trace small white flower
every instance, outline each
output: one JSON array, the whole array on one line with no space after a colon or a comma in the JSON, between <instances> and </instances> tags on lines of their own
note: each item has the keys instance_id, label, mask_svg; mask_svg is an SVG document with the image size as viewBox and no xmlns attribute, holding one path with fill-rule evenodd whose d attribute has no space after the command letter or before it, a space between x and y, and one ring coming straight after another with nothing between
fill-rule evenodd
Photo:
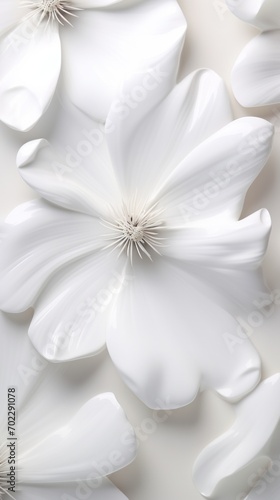
<instances>
[{"instance_id":1,"label":"small white flower","mask_svg":"<svg viewBox=\"0 0 280 500\"><path fill-rule=\"evenodd\" d=\"M195 463L193 471L194 482L203 496L215 500L225 499L230 500L278 500L280 488L280 374L278 373L263 381L249 396L234 407L235 417L235 422L227 431L212 442L201 452Z\"/></svg>"},{"instance_id":2,"label":"small white flower","mask_svg":"<svg viewBox=\"0 0 280 500\"><path fill-rule=\"evenodd\" d=\"M20 326L1 313L0 318L0 376L1 380L0 395L1 404L0 415L0 498L4 500L14 499L19 500L73 500L73 498L87 498L91 500L128 500L106 477L106 476L126 466L136 457L136 440L134 432L117 400L112 393L105 393L92 397L85 385L82 390L79 383L75 385L72 380L79 380L81 373L75 366L69 365L69 370L65 372L63 366L57 367L48 363L35 351L26 335L24 321ZM16 410L15 424L13 414ZM15 471L15 485L10 482L14 480Z\"/></svg>"},{"instance_id":3,"label":"small white flower","mask_svg":"<svg viewBox=\"0 0 280 500\"><path fill-rule=\"evenodd\" d=\"M237 17L253 25L263 31L259 35L252 39L241 52L233 67L232 76L232 86L234 94L239 103L246 107L261 106L266 105L275 104L280 102L280 4L279 0L225 0L229 8Z\"/></svg>"},{"instance_id":4,"label":"small white flower","mask_svg":"<svg viewBox=\"0 0 280 500\"><path fill-rule=\"evenodd\" d=\"M0 120L12 128L23 131L31 129L45 112L51 103L58 81L61 99L69 99L85 112L104 122L112 101L124 78L145 69L149 72L170 57L168 68L165 78L169 83L171 88L175 78L187 24L176 0L85 0L10 0L1 4L0 27Z\"/></svg>"},{"instance_id":5,"label":"small white flower","mask_svg":"<svg viewBox=\"0 0 280 500\"><path fill-rule=\"evenodd\" d=\"M190 403L201 388L210 387L229 400L239 399L259 382L260 360L250 341L244 337L244 326L234 318L252 311L267 292L259 268L266 249L271 226L268 212L264 209L239 221L245 193L266 162L271 148L273 129L271 124L259 118L243 118L232 122L228 100L222 80L212 71L200 70L185 79L156 105L152 95L125 115L113 105L103 135L97 123L80 123L76 117L76 135L66 127L54 135L58 144L54 149L44 139L28 142L18 153L19 170L24 180L44 198L20 206L11 213L4 228L6 235L0 248L0 306L4 311L15 312L34 306L35 311L29 331L33 344L43 356L54 361L62 361L96 354L107 344L110 355L129 387L150 407L178 407ZM130 96L136 81L125 89ZM73 125L70 115L65 121Z\"/></svg>"}]
</instances>

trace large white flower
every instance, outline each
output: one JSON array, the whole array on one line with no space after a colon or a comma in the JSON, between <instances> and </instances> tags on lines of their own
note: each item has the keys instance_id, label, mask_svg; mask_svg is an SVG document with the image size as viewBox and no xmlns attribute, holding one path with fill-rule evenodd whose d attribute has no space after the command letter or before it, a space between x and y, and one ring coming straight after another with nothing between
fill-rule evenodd
<instances>
[{"instance_id":1,"label":"large white flower","mask_svg":"<svg viewBox=\"0 0 280 500\"><path fill-rule=\"evenodd\" d=\"M199 490L204 497L219 500L278 500L280 491L280 374L278 373L262 382L255 390L234 408L236 416L235 422L230 429L208 445L200 454L194 466L194 480Z\"/></svg>"},{"instance_id":2,"label":"large white flower","mask_svg":"<svg viewBox=\"0 0 280 500\"><path fill-rule=\"evenodd\" d=\"M226 0L227 5L234 14L244 21L249 23L264 31L250 41L242 51L235 63L232 73L232 86L235 97L242 105L248 107L279 103L280 100L280 0Z\"/></svg>"},{"instance_id":3,"label":"large white flower","mask_svg":"<svg viewBox=\"0 0 280 500\"><path fill-rule=\"evenodd\" d=\"M23 131L30 129L39 119L49 106L61 74L62 84L61 91L65 94L78 106L98 119L104 120L114 95L124 77L145 69L150 71L155 70L169 52L173 52L169 75L172 83L177 67L186 27L185 20L176 0L6 0L0 0L0 28L2 33L0 39L0 120L13 128ZM70 21L74 27L69 26Z\"/></svg>"},{"instance_id":4,"label":"large white flower","mask_svg":"<svg viewBox=\"0 0 280 500\"><path fill-rule=\"evenodd\" d=\"M28 332L33 343L43 356L55 362L96 354L106 343L110 354L128 386L150 407L179 407L192 402L199 390L210 387L229 400L240 398L258 383L260 375L259 357L234 317L257 308L254 301L264 299L266 293L259 267L265 252L270 231L270 217L265 209L239 221L245 193L266 162L271 148L273 129L271 124L259 118L244 118L231 122L231 113L223 82L213 71L200 70L183 80L156 106L151 92L135 109L112 106L103 136L97 125L90 128L78 125L79 136L69 131L70 136L58 138L65 146L52 148L46 140L35 140L24 145L17 156L20 175L44 198L20 206L11 213L4 228L6 235L0 248L0 307L7 312L20 312L34 305L35 313Z\"/></svg>"},{"instance_id":5,"label":"large white flower","mask_svg":"<svg viewBox=\"0 0 280 500\"><path fill-rule=\"evenodd\" d=\"M1 382L0 395L1 404L0 419L0 498L4 500L11 498L18 500L36 500L73 500L73 498L86 498L90 500L128 500L105 476L127 465L134 459L136 451L136 440L133 429L127 420L123 411L112 393L104 393L89 399L89 390L77 383L81 374L77 366L71 366L65 371L62 366L55 369L54 365L49 365L34 349L24 332L26 325L20 326L12 318L0 314L0 338L1 342L0 361ZM14 411L16 411L16 420L14 425ZM15 488L13 483L15 473Z\"/></svg>"}]
</instances>

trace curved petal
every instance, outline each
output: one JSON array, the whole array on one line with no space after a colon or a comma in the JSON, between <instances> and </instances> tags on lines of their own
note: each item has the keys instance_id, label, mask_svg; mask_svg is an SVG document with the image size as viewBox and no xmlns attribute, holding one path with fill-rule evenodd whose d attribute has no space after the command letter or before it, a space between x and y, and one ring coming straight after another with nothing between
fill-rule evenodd
<instances>
[{"instance_id":1,"label":"curved petal","mask_svg":"<svg viewBox=\"0 0 280 500\"><path fill-rule=\"evenodd\" d=\"M247 493L255 486L255 493L263 484L257 482L269 469L271 465L273 471L273 459L277 459L278 470L279 470L280 416L280 375L276 374L263 382L243 401L236 406L236 421L229 430L207 446L198 457L193 467L193 479L201 494L207 498L216 499L226 498L230 500L242 499L251 500L251 495L247 497ZM269 494L269 489L265 490L265 495L257 498L274 499ZM252 415L257 415L257 418L252 418Z\"/></svg>"},{"instance_id":2,"label":"curved petal","mask_svg":"<svg viewBox=\"0 0 280 500\"><path fill-rule=\"evenodd\" d=\"M33 305L41 288L51 275L62 266L76 259L93 252L102 246L104 228L96 218L57 208L39 200L35 201L23 205L16 210L14 221L12 213L7 221L16 222L8 227L8 233L0 247L0 280L1 284L0 291L0 306L2 310L9 312L21 312ZM19 212L21 219L15 219Z\"/></svg>"},{"instance_id":3,"label":"curved petal","mask_svg":"<svg viewBox=\"0 0 280 500\"><path fill-rule=\"evenodd\" d=\"M22 131L30 130L43 114L49 105L56 87L60 71L61 59L61 52L60 41L57 23L51 23L47 24L43 22L38 26L29 21L24 21L11 31L0 39L0 120L12 128Z\"/></svg>"},{"instance_id":4,"label":"curved petal","mask_svg":"<svg viewBox=\"0 0 280 500\"><path fill-rule=\"evenodd\" d=\"M260 106L278 103L280 102L280 52L279 48L280 42L280 30L276 30L262 33L249 42L243 50L236 61L233 68L231 78L232 88L235 96L239 103L246 107Z\"/></svg>"},{"instance_id":5,"label":"curved petal","mask_svg":"<svg viewBox=\"0 0 280 500\"><path fill-rule=\"evenodd\" d=\"M232 269L256 269L260 264L264 257L267 248L271 227L271 221L270 216L267 210L263 209L239 221L230 221L223 225L210 224L204 227L197 227L193 226L167 230L164 234L166 243L161 249L161 253L170 257L183 260L189 263L205 267Z\"/></svg>"},{"instance_id":6,"label":"curved petal","mask_svg":"<svg viewBox=\"0 0 280 500\"><path fill-rule=\"evenodd\" d=\"M21 175L25 182L39 193L42 197L58 206L96 216L106 213L107 207L113 200L117 200L119 195L113 174L105 159L98 155L96 163L91 155L90 161L85 164L73 148L69 148L65 154L65 158L60 158L52 148L50 144L44 139L39 139L26 143L19 151L17 158L17 163Z\"/></svg>"},{"instance_id":7,"label":"curved petal","mask_svg":"<svg viewBox=\"0 0 280 500\"><path fill-rule=\"evenodd\" d=\"M95 485L97 480L126 466L135 458L136 450L136 442L133 430L127 419L121 407L112 393L105 393L93 398L83 405L81 409L67 422L30 449L20 453L18 458L19 472L19 482L26 483L58 483L78 481L86 481Z\"/></svg>"},{"instance_id":8,"label":"curved petal","mask_svg":"<svg viewBox=\"0 0 280 500\"><path fill-rule=\"evenodd\" d=\"M29 335L33 344L41 355L51 361L65 361L97 354L104 346L109 312L114 297L120 293L127 283L127 278L125 272L125 259L116 260L116 255L102 251L93 255L91 255L63 269L50 280L41 294L35 306L35 312L29 330Z\"/></svg>"},{"instance_id":9,"label":"curved petal","mask_svg":"<svg viewBox=\"0 0 280 500\"><path fill-rule=\"evenodd\" d=\"M189 273L198 276L212 298L216 298L217 303L226 308L227 311L234 315L239 315L243 312L261 315L261 308L265 300L273 308L273 302L263 280L262 274L259 268L266 252L271 229L271 221L269 213L264 209L238 222L232 221L223 226L209 225L203 228L191 227L166 231L166 243L161 249L162 254L184 261Z\"/></svg>"},{"instance_id":10,"label":"curved petal","mask_svg":"<svg viewBox=\"0 0 280 500\"><path fill-rule=\"evenodd\" d=\"M164 100L150 110L145 108L147 101L142 102L141 107L132 111L125 119L121 120L113 107L107 121L114 123L115 131L108 136L108 143L116 173L125 191L133 194L137 191L140 195L149 197L149 193L153 193L155 189L175 168L192 149L231 120L231 112L228 97L222 80L217 74L210 70L198 70L190 75L177 85Z\"/></svg>"},{"instance_id":11,"label":"curved petal","mask_svg":"<svg viewBox=\"0 0 280 500\"><path fill-rule=\"evenodd\" d=\"M74 483L74 482L66 484L44 485L39 486L33 485L24 485L21 491L17 491L17 500L39 500L51 500L75 500L79 498L85 498L88 500L128 500L126 496L118 489L113 484L113 483L106 478L102 478L95 481L96 482L90 481Z\"/></svg>"},{"instance_id":12,"label":"curved petal","mask_svg":"<svg viewBox=\"0 0 280 500\"><path fill-rule=\"evenodd\" d=\"M271 150L274 128L269 122L260 118L250 117L245 117L233 121L201 144L187 156L167 179L159 192L158 198L159 202L159 208L164 207L164 215L167 225L185 225L191 223L200 223L214 217L220 222L226 222L230 219L238 219L241 213L245 196L248 189L266 163Z\"/></svg>"},{"instance_id":13,"label":"curved petal","mask_svg":"<svg viewBox=\"0 0 280 500\"><path fill-rule=\"evenodd\" d=\"M252 3L252 0L225 0L227 5L234 15L247 22L256 26L261 29L265 30L279 28L280 26L280 6L278 0L254 0Z\"/></svg>"},{"instance_id":14,"label":"curved petal","mask_svg":"<svg viewBox=\"0 0 280 500\"><path fill-rule=\"evenodd\" d=\"M175 0L144 0L120 3L121 9L110 8L105 10L88 10L81 12L76 20L74 29L61 29L61 36L63 47L63 64L64 88L72 103L92 117L105 122L110 107L125 79L133 75L137 81L136 85L141 87L140 92L146 92L140 73L145 72L144 78L149 78L152 71L152 81L149 86L157 84L157 91L153 92L154 101L160 100L161 92L167 93L172 87L175 81L186 27L185 18ZM131 96L133 101L132 106L139 104L137 91L135 97ZM115 101L118 107L123 107L121 102Z\"/></svg>"},{"instance_id":15,"label":"curved petal","mask_svg":"<svg viewBox=\"0 0 280 500\"><path fill-rule=\"evenodd\" d=\"M204 294L197 279L174 261L160 257L152 262L135 260L134 267L135 278L116 300L110 322L107 340L108 352L124 380L133 392L150 408L177 408L188 404L193 401L200 389L211 388L229 400L236 400L254 388L260 378L260 360L250 342L245 337L233 351L228 348L226 335L230 334L236 337L238 325L230 315Z\"/></svg>"}]
</instances>

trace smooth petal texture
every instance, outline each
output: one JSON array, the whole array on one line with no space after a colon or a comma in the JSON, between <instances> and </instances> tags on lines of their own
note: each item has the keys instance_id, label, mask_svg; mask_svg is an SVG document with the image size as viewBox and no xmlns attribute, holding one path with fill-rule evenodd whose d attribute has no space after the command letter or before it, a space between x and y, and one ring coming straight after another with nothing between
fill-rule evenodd
<instances>
[{"instance_id":1,"label":"smooth petal texture","mask_svg":"<svg viewBox=\"0 0 280 500\"><path fill-rule=\"evenodd\" d=\"M243 401L236 406L236 419L233 425L229 430L207 446L198 457L193 467L193 479L201 494L207 498L221 500L225 498L229 500L243 499L250 500L257 498L273 500L277 498L274 491L273 497L268 493L275 488L267 483L275 481L260 481L263 475L267 477L266 471L274 470L273 461L277 460L276 466L279 471L280 439L280 375L276 374L263 382ZM265 495L255 497L255 493L265 493ZM252 488L252 494L247 495Z\"/></svg>"},{"instance_id":2,"label":"smooth petal texture","mask_svg":"<svg viewBox=\"0 0 280 500\"><path fill-rule=\"evenodd\" d=\"M34 26L31 21L24 21L0 39L0 120L12 128L22 131L30 130L43 114L49 105L56 87L60 71L61 61L61 52L60 41L57 23L51 23L47 25L43 22L38 26Z\"/></svg>"},{"instance_id":3,"label":"smooth petal texture","mask_svg":"<svg viewBox=\"0 0 280 500\"><path fill-rule=\"evenodd\" d=\"M79 411L67 422L32 448L22 453L19 457L19 481L25 483L58 483L78 481L92 481L112 473L127 465L134 459L136 452L136 442L132 427L128 422L122 409L113 394L107 393L99 395L85 403Z\"/></svg>"},{"instance_id":4,"label":"smooth petal texture","mask_svg":"<svg viewBox=\"0 0 280 500\"><path fill-rule=\"evenodd\" d=\"M217 74L210 70L197 70L177 85L163 101L149 110L145 110L146 100L121 121L113 106L108 118L108 122L114 124L114 132L108 135L108 143L116 173L125 192L133 195L136 191L145 198L155 194L156 187L167 177L192 149L231 120L231 112L228 97L222 80ZM134 91L132 86L130 94Z\"/></svg>"},{"instance_id":5,"label":"smooth petal texture","mask_svg":"<svg viewBox=\"0 0 280 500\"><path fill-rule=\"evenodd\" d=\"M17 158L17 164L21 175L25 182L44 198L49 201L59 206L72 210L88 214L97 216L106 214L109 204L117 201L120 196L112 170L109 164L104 157L97 153L97 158L91 156L85 164L74 148L69 148L65 153L65 157L61 158L52 148L50 144L44 139L39 139L25 144L19 151Z\"/></svg>"},{"instance_id":6,"label":"smooth petal texture","mask_svg":"<svg viewBox=\"0 0 280 500\"><path fill-rule=\"evenodd\" d=\"M102 237L104 229L98 220L92 217L62 209L57 208L39 200L19 206L14 215L9 216L10 227L7 227L8 233L0 246L0 275L1 279L0 296L0 306L2 310L9 312L21 312L33 305L41 288L54 272L62 266L91 253L103 246Z\"/></svg>"},{"instance_id":7,"label":"smooth petal texture","mask_svg":"<svg viewBox=\"0 0 280 500\"><path fill-rule=\"evenodd\" d=\"M164 208L164 215L167 226L182 225L199 222L200 224L213 217L217 217L216 223L239 218L241 213L245 196L248 189L266 163L271 150L274 128L269 122L260 118L245 117L234 121L227 125L201 144L189 154L166 180L158 195L159 208Z\"/></svg>"},{"instance_id":8,"label":"smooth petal texture","mask_svg":"<svg viewBox=\"0 0 280 500\"><path fill-rule=\"evenodd\" d=\"M233 13L235 15L244 21L254 25L259 28L265 30L279 28L280 26L280 5L278 0L225 0L226 4Z\"/></svg>"},{"instance_id":9,"label":"smooth petal texture","mask_svg":"<svg viewBox=\"0 0 280 500\"><path fill-rule=\"evenodd\" d=\"M74 105L92 117L105 122L110 107L114 98L117 107L122 108L122 99L126 100L126 96L121 96L120 102L117 95L124 81L132 76L137 78L135 95L127 97L132 99L132 107L139 104L137 89L141 86L140 92L148 92L141 77L142 73L146 74L147 79L152 71L152 83L157 83L157 91L152 92L155 102L160 99L162 91L167 94L174 84L176 77L186 26L185 18L175 0L141 0L143 1L122 2L105 9L88 9L84 12L80 12L75 22L74 29L61 29L61 36L63 47L63 82L65 91Z\"/></svg>"},{"instance_id":10,"label":"smooth petal texture","mask_svg":"<svg viewBox=\"0 0 280 500\"><path fill-rule=\"evenodd\" d=\"M108 252L102 251L78 261L63 269L52 278L42 292L35 306L35 312L29 330L29 335L33 344L41 355L51 361L65 361L96 354L105 346L108 317L108 312L115 296L121 293L123 288L127 285L125 272L126 260L121 259L116 262L116 255Z\"/></svg>"},{"instance_id":11,"label":"smooth petal texture","mask_svg":"<svg viewBox=\"0 0 280 500\"><path fill-rule=\"evenodd\" d=\"M122 4L124 0L75 0L75 6L84 9L101 8L111 6L117 4Z\"/></svg>"},{"instance_id":12,"label":"smooth petal texture","mask_svg":"<svg viewBox=\"0 0 280 500\"><path fill-rule=\"evenodd\" d=\"M112 482L105 478L94 481L89 481L85 483L76 483L49 485L43 485L39 486L33 485L25 485L21 491L17 491L17 500L38 500L39 497L42 500L76 500L77 498L81 498L85 495L87 500L128 500L124 494L114 486Z\"/></svg>"},{"instance_id":13,"label":"smooth petal texture","mask_svg":"<svg viewBox=\"0 0 280 500\"><path fill-rule=\"evenodd\" d=\"M150 408L176 408L192 403L200 389L211 388L229 400L235 400L242 397L258 383L260 375L260 360L251 343L245 337L232 351L228 347L226 335L237 336L238 325L230 315L204 294L198 279L188 273L186 269L173 261L160 256L152 262L135 260L134 267L135 278L117 298L110 322L107 340L107 346L111 357L127 385Z\"/></svg>"},{"instance_id":14,"label":"smooth petal texture","mask_svg":"<svg viewBox=\"0 0 280 500\"><path fill-rule=\"evenodd\" d=\"M165 244L160 251L165 255L188 262L190 265L194 264L206 267L232 269L256 269L260 264L265 254L267 248L271 227L271 221L270 216L267 210L263 209L239 221L229 221L224 225L209 224L208 227L197 227L193 226L168 230L164 233L165 239Z\"/></svg>"},{"instance_id":15,"label":"smooth petal texture","mask_svg":"<svg viewBox=\"0 0 280 500\"><path fill-rule=\"evenodd\" d=\"M271 230L271 221L269 213L264 209L240 221L231 221L224 226L215 224L200 228L196 227L183 228L166 231L164 245L161 249L162 254L184 261L189 273L199 278L206 294L216 299L217 303L233 315L238 315L244 312L249 313L256 310L256 304L262 303L264 299L269 301L269 292L265 285L260 268L261 263L265 255Z\"/></svg>"},{"instance_id":16,"label":"smooth petal texture","mask_svg":"<svg viewBox=\"0 0 280 500\"><path fill-rule=\"evenodd\" d=\"M233 68L231 78L232 88L235 96L239 103L246 107L263 106L280 102L280 52L279 48L280 42L280 30L276 30L262 33L249 42L243 50L236 61Z\"/></svg>"}]
</instances>

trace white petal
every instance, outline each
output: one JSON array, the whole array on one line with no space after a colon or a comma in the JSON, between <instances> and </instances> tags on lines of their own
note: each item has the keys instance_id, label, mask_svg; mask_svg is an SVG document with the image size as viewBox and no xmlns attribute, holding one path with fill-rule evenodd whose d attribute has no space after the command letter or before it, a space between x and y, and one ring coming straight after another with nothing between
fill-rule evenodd
<instances>
[{"instance_id":1,"label":"white petal","mask_svg":"<svg viewBox=\"0 0 280 500\"><path fill-rule=\"evenodd\" d=\"M260 265L265 255L271 230L271 221L269 213L264 209L240 221L231 221L224 225L209 225L205 227L189 227L167 231L162 236L166 238L166 243L161 249L162 254L184 261L189 273L194 273L209 290L208 292L214 299L214 293L217 302L231 313L235 315L240 314L244 311L248 314L256 310L256 304L263 303L264 300L269 300L270 295L263 281Z\"/></svg>"},{"instance_id":2,"label":"white petal","mask_svg":"<svg viewBox=\"0 0 280 500\"><path fill-rule=\"evenodd\" d=\"M75 7L84 8L82 9L101 8L106 7L117 4L122 4L124 0L74 0Z\"/></svg>"},{"instance_id":3,"label":"white petal","mask_svg":"<svg viewBox=\"0 0 280 500\"><path fill-rule=\"evenodd\" d=\"M265 30L279 28L280 26L280 5L278 0L225 0L230 10L238 17L243 20L260 28Z\"/></svg>"},{"instance_id":4,"label":"white petal","mask_svg":"<svg viewBox=\"0 0 280 500\"><path fill-rule=\"evenodd\" d=\"M7 228L8 232L0 247L0 274L1 278L0 297L0 308L8 312L20 312L32 306L41 288L49 277L62 266L78 258L93 252L102 246L102 236L104 229L96 218L54 207L42 201L36 200L23 205L16 210L15 217L11 214L8 220L12 224Z\"/></svg>"},{"instance_id":5,"label":"white petal","mask_svg":"<svg viewBox=\"0 0 280 500\"><path fill-rule=\"evenodd\" d=\"M197 227L193 226L167 230L163 234L167 240L162 248L161 252L167 256L186 261L192 265L197 264L204 267L208 267L224 269L256 269L262 261L266 251L271 228L271 221L270 216L267 210L263 209L239 221L229 221L225 224L210 224L204 227Z\"/></svg>"},{"instance_id":6,"label":"white petal","mask_svg":"<svg viewBox=\"0 0 280 500\"><path fill-rule=\"evenodd\" d=\"M173 85L175 80L186 27L186 21L176 1L172 0L144 0L140 1L120 3L121 10L113 7L105 10L88 10L79 13L73 30L67 29L60 30L63 47L63 65L64 87L72 102L83 111L92 117L105 121L111 104L124 80L128 77L140 75L138 79L138 85L142 86L141 72L148 73L153 70L157 73L157 69L160 64L165 72L161 87L167 93ZM161 97L157 92L153 92L155 101Z\"/></svg>"},{"instance_id":7,"label":"white petal","mask_svg":"<svg viewBox=\"0 0 280 500\"><path fill-rule=\"evenodd\" d=\"M260 106L278 103L280 102L280 52L279 48L280 42L280 30L276 30L262 33L249 42L240 54L233 67L231 79L233 91L236 98L242 105L247 107Z\"/></svg>"},{"instance_id":8,"label":"white petal","mask_svg":"<svg viewBox=\"0 0 280 500\"><path fill-rule=\"evenodd\" d=\"M152 262L135 260L133 269L135 273L135 277L119 296L115 303L107 338L107 346L111 357L130 389L147 405L153 408L176 408L190 403L196 396L200 389L211 388L229 400L238 399L254 388L260 378L260 360L255 350L247 339L238 337L238 325L229 314L203 293L203 288L196 277L188 273L183 265L160 256ZM227 341L229 334L236 339L235 348L230 349Z\"/></svg>"},{"instance_id":9,"label":"white petal","mask_svg":"<svg viewBox=\"0 0 280 500\"><path fill-rule=\"evenodd\" d=\"M50 435L46 435L43 440L29 450L22 452L19 457L19 481L25 483L49 483L83 481L94 484L101 477L106 476L126 466L134 459L136 451L136 442L133 430L119 404L112 393L104 393L90 400L67 422Z\"/></svg>"},{"instance_id":10,"label":"white petal","mask_svg":"<svg viewBox=\"0 0 280 500\"><path fill-rule=\"evenodd\" d=\"M243 401L236 406L236 421L229 430L207 446L198 457L194 466L193 473L194 482L202 495L208 498L220 500L225 498L229 500L257 498L273 500L279 497L274 496L270 496L270 487L265 489L265 495L255 497L251 495L247 498L246 494L253 488L254 482L266 472L274 459L279 460L280 450L280 428L279 424L280 418L280 375L276 374L263 382ZM261 485L257 483L255 493Z\"/></svg>"},{"instance_id":11,"label":"white petal","mask_svg":"<svg viewBox=\"0 0 280 500\"><path fill-rule=\"evenodd\" d=\"M56 87L60 71L61 57L60 41L57 23L50 23L46 25L43 21L39 26L35 26L30 20L21 23L14 29L0 39L0 119L9 126L18 130L25 131L33 127L45 111L49 105Z\"/></svg>"},{"instance_id":12,"label":"white petal","mask_svg":"<svg viewBox=\"0 0 280 500\"><path fill-rule=\"evenodd\" d=\"M21 491L17 491L17 500L42 500L76 500L79 498L86 498L86 500L128 500L124 494L113 485L113 483L106 478L103 478L95 482L96 484L84 482L73 483L58 485L60 484L52 485L43 485L39 486L33 485L24 485Z\"/></svg>"},{"instance_id":13,"label":"white petal","mask_svg":"<svg viewBox=\"0 0 280 500\"><path fill-rule=\"evenodd\" d=\"M114 123L115 131L108 136L108 142L116 172L126 190L133 193L137 192L145 196L149 196L159 184L184 159L186 155L202 141L221 128L231 120L231 114L228 97L222 80L217 74L210 70L200 70L193 73L176 86L164 100L149 110L148 101L144 101L139 108L132 110L126 118L122 121L113 107L107 121ZM129 92L133 94L133 85Z\"/></svg>"},{"instance_id":14,"label":"white petal","mask_svg":"<svg viewBox=\"0 0 280 500\"><path fill-rule=\"evenodd\" d=\"M204 220L214 217L219 217L219 223L234 219L238 219L241 213L245 196L248 189L266 163L271 150L274 127L268 122L260 118L250 117L244 117L230 123L201 144L185 158L165 182L158 196L160 201L159 206L165 208L164 216L168 225L181 225Z\"/></svg>"},{"instance_id":15,"label":"white petal","mask_svg":"<svg viewBox=\"0 0 280 500\"><path fill-rule=\"evenodd\" d=\"M107 209L108 204L118 199L119 194L117 190L116 183L111 170L105 159L98 154L97 158L93 157L93 150L90 157L85 164L74 148L70 148L65 153L65 157L61 157L55 152L47 141L43 139L39 139L26 143L19 151L17 158L17 162L22 178L45 199L55 204L68 209L82 212L93 215L103 214ZM101 152L98 147L99 154Z\"/></svg>"},{"instance_id":16,"label":"white petal","mask_svg":"<svg viewBox=\"0 0 280 500\"><path fill-rule=\"evenodd\" d=\"M41 294L35 306L35 312L29 330L30 337L37 350L46 358L52 361L64 361L96 354L104 347L109 311L114 298L121 292L126 283L125 272L125 265L126 259L121 259L116 262L116 254L101 251L95 255L91 255L63 269L50 280Z\"/></svg>"}]
</instances>

